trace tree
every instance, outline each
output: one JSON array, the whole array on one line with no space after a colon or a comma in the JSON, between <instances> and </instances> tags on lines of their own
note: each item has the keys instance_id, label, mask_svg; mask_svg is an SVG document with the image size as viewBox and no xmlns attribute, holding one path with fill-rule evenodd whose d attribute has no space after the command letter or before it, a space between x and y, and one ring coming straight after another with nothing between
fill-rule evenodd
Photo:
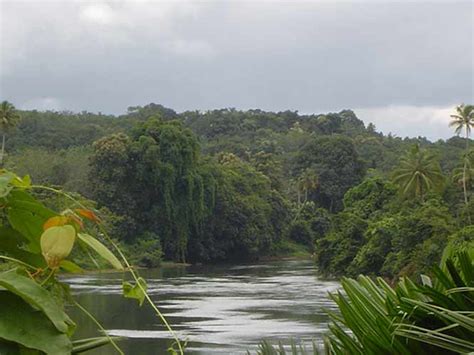
<instances>
[{"instance_id":1,"label":"tree","mask_svg":"<svg viewBox=\"0 0 474 355\"><path fill-rule=\"evenodd\" d=\"M294 176L299 176L310 167L317 172L319 183L319 187L313 194L315 202L320 206L328 209L332 212L342 209L342 200L345 193L348 189L360 183L365 173L365 167L358 154L352 139L339 135L313 137L296 155L293 165Z\"/></svg>"},{"instance_id":2,"label":"tree","mask_svg":"<svg viewBox=\"0 0 474 355\"><path fill-rule=\"evenodd\" d=\"M465 133L466 147L466 156L469 150L469 138L471 130L474 126L474 105L465 105L463 104L456 107L456 114L450 115L453 119L448 126L455 127L455 133L459 135L464 128ZM467 158L464 159L463 178L463 187L465 204L468 205L467 188L467 181L466 177L468 166L468 162Z\"/></svg>"},{"instance_id":3,"label":"tree","mask_svg":"<svg viewBox=\"0 0 474 355\"><path fill-rule=\"evenodd\" d=\"M466 190L472 185L474 177L474 150L471 149L470 151L464 154L462 161L464 166L453 169L453 180L460 185L466 185Z\"/></svg>"},{"instance_id":4,"label":"tree","mask_svg":"<svg viewBox=\"0 0 474 355\"><path fill-rule=\"evenodd\" d=\"M304 199L303 203L308 200L308 192L314 191L318 188L319 184L319 179L317 174L315 170L311 168L307 168L301 175L298 180L297 188L298 190L298 203L301 204L301 198L300 198L302 191L304 194Z\"/></svg>"},{"instance_id":5,"label":"tree","mask_svg":"<svg viewBox=\"0 0 474 355\"><path fill-rule=\"evenodd\" d=\"M2 132L2 144L0 156L0 166L4 167L3 166L4 157L5 149L5 138L8 131L15 127L19 120L20 116L17 112L13 104L12 104L7 101L3 101L0 105L0 129Z\"/></svg>"},{"instance_id":6,"label":"tree","mask_svg":"<svg viewBox=\"0 0 474 355\"><path fill-rule=\"evenodd\" d=\"M400 161L399 167L395 170L393 179L394 183L398 184L400 188L400 192L405 196L413 196L424 201L425 194L431 190L438 190L443 184L444 180L439 163L435 156L424 150L423 151L417 143Z\"/></svg>"},{"instance_id":7,"label":"tree","mask_svg":"<svg viewBox=\"0 0 474 355\"><path fill-rule=\"evenodd\" d=\"M369 218L373 213L380 212L388 209L390 203L396 194L397 188L392 182L386 180L379 176L374 176L372 177L368 177L360 184L347 191L344 197L344 207L346 211L348 210L365 219Z\"/></svg>"}]
</instances>

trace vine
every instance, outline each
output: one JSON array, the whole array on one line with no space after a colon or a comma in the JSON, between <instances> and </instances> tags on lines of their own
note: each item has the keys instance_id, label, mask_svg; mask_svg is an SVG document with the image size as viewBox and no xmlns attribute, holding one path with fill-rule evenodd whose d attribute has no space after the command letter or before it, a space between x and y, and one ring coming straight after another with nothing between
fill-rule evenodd
<instances>
[{"instance_id":1,"label":"vine","mask_svg":"<svg viewBox=\"0 0 474 355\"><path fill-rule=\"evenodd\" d=\"M123 297L135 299L142 305L146 300L173 338L174 342L169 351L174 354L184 354L184 347L166 319L148 294L146 282L129 262L119 246L110 236L97 214L77 199L65 192L51 187L32 184L29 175L21 178L6 170L0 170L0 210L2 214L2 224L0 228L0 259L9 269L0 273L0 300L5 307L0 308L0 353L11 351L19 352L26 350L36 353L73 353L86 351L110 343L120 354L124 354L113 338L109 336L98 320L82 306L74 300L64 284L57 279L57 274L62 271L71 272L80 272L84 271L71 259L71 253L74 247L79 244L89 253L93 252L117 270L130 273L134 283L123 281ZM63 310L61 303L68 300L95 322L105 336L75 341L71 339L76 326ZM72 204L60 213L55 212L36 199L32 193L34 190L50 192L67 199ZM98 239L90 234L88 228L90 224L95 225L101 237L111 246L119 258ZM38 314L37 309L43 312Z\"/></svg>"}]
</instances>

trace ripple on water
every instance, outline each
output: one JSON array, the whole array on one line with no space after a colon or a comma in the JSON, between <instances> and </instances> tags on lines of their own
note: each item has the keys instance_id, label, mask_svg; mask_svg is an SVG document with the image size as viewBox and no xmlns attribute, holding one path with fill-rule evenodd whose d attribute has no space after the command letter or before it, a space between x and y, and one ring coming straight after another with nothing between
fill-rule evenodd
<instances>
[{"instance_id":1,"label":"ripple on water","mask_svg":"<svg viewBox=\"0 0 474 355\"><path fill-rule=\"evenodd\" d=\"M262 339L287 339L291 338L306 339L320 338L325 331L328 320L323 308L334 309L335 305L327 296L328 292L333 292L341 286L337 282L320 280L316 275L312 264L304 261L289 261L285 262L237 266L218 269L209 274L205 268L197 269L189 268L186 274L175 277L161 278L148 271L147 280L150 294L181 336L190 342L188 349L195 353L232 353L254 345ZM121 293L121 278L113 274L100 274L66 279L81 302L81 295L93 294L106 295ZM129 317L139 322L141 329L127 329L126 321L121 329L108 326L110 335L126 337L132 339L169 339L170 335L153 317L144 318L141 310L130 309L123 317ZM93 301L85 307L96 314ZM117 302L131 302L120 298Z\"/></svg>"}]
</instances>

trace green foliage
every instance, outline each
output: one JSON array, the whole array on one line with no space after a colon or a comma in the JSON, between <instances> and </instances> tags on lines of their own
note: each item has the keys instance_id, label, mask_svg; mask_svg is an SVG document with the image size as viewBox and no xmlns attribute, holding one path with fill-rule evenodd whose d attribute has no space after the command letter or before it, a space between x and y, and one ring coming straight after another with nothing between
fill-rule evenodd
<instances>
[{"instance_id":1,"label":"green foliage","mask_svg":"<svg viewBox=\"0 0 474 355\"><path fill-rule=\"evenodd\" d=\"M34 181L39 184L61 186L67 191L74 192L78 192L84 195L91 196L88 179L89 169L89 159L93 151L90 146L81 147L83 146L57 150L53 150L40 147L36 147L26 148L9 155L6 166L10 170L15 171L20 175L24 175L29 174Z\"/></svg>"},{"instance_id":2,"label":"green foliage","mask_svg":"<svg viewBox=\"0 0 474 355\"><path fill-rule=\"evenodd\" d=\"M455 230L455 221L446 205L440 200L439 196L434 196L423 203L403 202L398 197L394 185L378 176L368 178L359 185L348 191L344 198L345 209L333 218L331 230L316 243L316 260L321 272L333 275L348 275L355 276L361 273L365 274L382 275L391 278L404 274L411 275L421 271L426 272L431 266L439 261L448 238Z\"/></svg>"},{"instance_id":3,"label":"green foliage","mask_svg":"<svg viewBox=\"0 0 474 355\"><path fill-rule=\"evenodd\" d=\"M420 148L419 145L415 145L400 161L400 165L394 172L394 182L400 186L400 193L404 196L412 196L423 200L426 194L433 190L438 191L443 187L444 179L437 158L427 151Z\"/></svg>"},{"instance_id":4,"label":"green foliage","mask_svg":"<svg viewBox=\"0 0 474 355\"><path fill-rule=\"evenodd\" d=\"M328 339L329 351L335 354L342 354L349 349L353 354L442 354L473 351L474 324L473 320L474 294L472 288L474 272L473 260L465 254L458 254L458 261L455 265L451 258L446 261L447 271L443 272L439 267L434 269L435 278L431 280L425 276L423 284L416 284L406 278L400 280L397 286L393 289L380 278L376 282L367 277L362 276L357 280L343 278L342 283L345 293L340 292L332 296L339 308L341 314L332 314L334 322L330 327L331 334ZM344 329L349 328L351 333Z\"/></svg>"},{"instance_id":5,"label":"green foliage","mask_svg":"<svg viewBox=\"0 0 474 355\"><path fill-rule=\"evenodd\" d=\"M279 112L227 109L178 113L159 104L150 104L143 107L131 107L125 115L115 116L88 113L21 111L22 121L6 136L10 154L5 163L23 173L30 173L36 181L60 186L66 190L79 192L96 201L101 210L108 210L109 230L127 245L128 250L143 257L132 258L135 265L156 266L162 258L180 261L207 262L229 259L258 258L296 240L325 260L319 267L322 272L338 274L343 272L381 274L390 278L425 270L439 259L447 237L460 228L470 224L474 206L471 202L470 163L459 165L459 160L470 140L458 137L431 142L424 138L403 138L377 133L373 125L366 126L349 110L333 113L305 115L290 111ZM452 117L462 133L471 117L472 105L461 105ZM340 218L336 214L342 211L352 224L358 217L366 225L355 234L338 225ZM431 224L421 215L421 206L435 200L440 202ZM395 194L395 185L388 181L396 168L397 183L404 188L406 201L400 201ZM85 267L87 255L73 250L73 254ZM46 195L48 208L63 204ZM452 177L441 184L441 174ZM347 249L337 248L338 244L346 245ZM30 251L21 249L24 257ZM417 152L409 151L416 144Z\"/></svg>"},{"instance_id":6,"label":"green foliage","mask_svg":"<svg viewBox=\"0 0 474 355\"><path fill-rule=\"evenodd\" d=\"M365 238L366 242L358 251L351 263L348 270L348 274L382 274L386 272L384 268L387 255L392 251L392 242L398 235L398 219L391 217L386 217L379 220L376 220L368 225L365 234ZM394 271L392 271L386 276L391 276Z\"/></svg>"},{"instance_id":7,"label":"green foliage","mask_svg":"<svg viewBox=\"0 0 474 355\"><path fill-rule=\"evenodd\" d=\"M49 354L66 354L70 353L72 349L72 345L71 341L66 333L55 328L51 322L43 312L39 312L28 303L23 300L19 297L9 292L0 292L0 301L2 305L0 308L0 346L5 345L4 341L15 343L16 352L18 353L20 349L34 349ZM53 311L57 313L61 312L60 308L56 307Z\"/></svg>"},{"instance_id":8,"label":"green foliage","mask_svg":"<svg viewBox=\"0 0 474 355\"><path fill-rule=\"evenodd\" d=\"M151 120L136 128L133 140L124 135L117 135L105 138L95 143L95 151L92 161L91 177L95 177L94 194L99 202L106 205L113 211L127 216L132 225L124 225L124 238L130 242L133 236L149 232L160 235L165 255L169 258L184 261L186 257L188 234L198 229L212 205L214 188L212 178L209 174L201 173L198 163L199 150L195 137L177 122L173 121L163 123L156 119Z\"/></svg>"},{"instance_id":9,"label":"green foliage","mask_svg":"<svg viewBox=\"0 0 474 355\"><path fill-rule=\"evenodd\" d=\"M291 223L289 227L288 236L290 239L298 243L311 247L314 242L314 237L309 224L302 220L298 220Z\"/></svg>"},{"instance_id":10,"label":"green foliage","mask_svg":"<svg viewBox=\"0 0 474 355\"><path fill-rule=\"evenodd\" d=\"M465 105L463 104L456 107L456 114L451 115L452 119L450 126L455 128L455 133L459 135L464 128L464 130L467 138L470 134L471 130L474 126L474 105Z\"/></svg>"},{"instance_id":11,"label":"green foliage","mask_svg":"<svg viewBox=\"0 0 474 355\"><path fill-rule=\"evenodd\" d=\"M15 270L11 270L2 273L0 276L0 285L10 293L14 294L22 299L34 308L40 310L51 322L58 331L65 334L71 335L74 330L75 326L71 319L59 308L54 299L51 298L49 292L28 277L23 275Z\"/></svg>"},{"instance_id":12,"label":"green foliage","mask_svg":"<svg viewBox=\"0 0 474 355\"><path fill-rule=\"evenodd\" d=\"M215 206L212 212L202 225L202 234L198 234L191 242L190 249L202 260L254 258L270 249L271 245L279 240L282 236L289 216L287 203L279 193L271 189L271 183L267 177L257 171L248 164L234 156L220 157L220 164L215 165L213 169L216 183Z\"/></svg>"},{"instance_id":13,"label":"green foliage","mask_svg":"<svg viewBox=\"0 0 474 355\"><path fill-rule=\"evenodd\" d=\"M332 320L329 326L329 333L324 340L324 348L319 348L313 341L313 347L308 351L304 345L299 346L292 340L288 351L281 342L276 347L265 341L260 344L256 353L274 355L295 354L371 354L445 354L470 353L474 351L474 258L464 251L455 254L433 270L434 278L423 275L421 284L406 278L400 279L397 285L392 287L381 278L374 280L366 276L361 276L357 279L342 278L342 290L330 296L338 306L338 312L329 312Z\"/></svg>"},{"instance_id":14,"label":"green foliage","mask_svg":"<svg viewBox=\"0 0 474 355\"><path fill-rule=\"evenodd\" d=\"M0 156L0 165L3 167L5 152L5 143L6 133L8 132L17 125L19 120L20 120L20 116L13 105L7 101L3 101L0 105L0 130L2 133L2 142Z\"/></svg>"},{"instance_id":15,"label":"green foliage","mask_svg":"<svg viewBox=\"0 0 474 355\"><path fill-rule=\"evenodd\" d=\"M0 250L6 257L20 260L22 266L40 271L32 279L48 288L59 269L80 272L86 258L120 268L129 266L128 262L117 258L106 249L116 243L106 236L109 231L126 244L134 264L153 268L164 258L179 261L202 262L255 259L265 254L293 253L314 249L319 272L332 275L378 274L394 281L400 276L426 272L441 259L446 260L460 250L472 250L471 216L474 212L474 202L469 199L472 190L469 134L472 127L472 105L460 105L452 119L458 133L465 130L466 136L433 143L424 138L400 138L375 132L373 125L366 127L350 110L318 115L303 115L289 111L275 113L258 110L241 111L233 109L177 113L160 105L151 104L144 107L131 107L125 115L118 117L87 113L22 111L22 119L6 138L10 153L6 163L24 173L31 173L35 180L84 194L98 202L78 199L85 210L70 207L72 196L58 198L51 190L30 194L31 180L4 173L0 174L0 191L2 222L0 229ZM55 226L64 232L64 224L75 228L72 253L62 245L51 260L39 241L44 230ZM125 294L142 300L146 290L133 270L134 281L125 287ZM107 218L104 224L96 218L91 209L97 207ZM85 348L102 342L99 338L75 345ZM357 349L357 344L346 339L348 348ZM10 118L20 113L9 106ZM412 335L421 336L418 327ZM396 194L397 185L404 198ZM386 179L394 176L393 183Z\"/></svg>"},{"instance_id":16,"label":"green foliage","mask_svg":"<svg viewBox=\"0 0 474 355\"><path fill-rule=\"evenodd\" d=\"M131 262L136 265L149 268L153 268L158 267L161 263L163 254L159 237L154 234L150 233L145 233L144 235L140 236L136 242L128 246L128 254L131 255Z\"/></svg>"},{"instance_id":17,"label":"green foliage","mask_svg":"<svg viewBox=\"0 0 474 355\"><path fill-rule=\"evenodd\" d=\"M387 203L393 199L396 192L396 188L394 185L380 177L376 176L376 177L367 178L360 184L348 190L343 199L345 210L350 210L364 218L370 217L373 213L382 211Z\"/></svg>"},{"instance_id":18,"label":"green foliage","mask_svg":"<svg viewBox=\"0 0 474 355\"><path fill-rule=\"evenodd\" d=\"M319 182L319 188L311 196L319 205L333 211L339 210L342 206L342 200L345 193L348 189L360 182L365 173L363 163L359 158L353 142L350 138L342 136L323 136L314 139L306 145L304 147L297 157L295 163L295 171L301 171L310 166L317 174Z\"/></svg>"},{"instance_id":19,"label":"green foliage","mask_svg":"<svg viewBox=\"0 0 474 355\"><path fill-rule=\"evenodd\" d=\"M103 243L89 234L87 228L90 224L94 225L114 248L127 266L136 284L124 283L124 297L139 299L140 306L146 298L176 340L180 353L183 354L182 346L163 316L147 296L145 281L133 270L122 252L107 234L95 212L87 208L69 195L48 187L32 185L29 177L20 178L9 171L0 170L0 189L2 193L0 204L0 278L0 352L34 354L65 354L82 352L110 343L122 354L113 339L106 334L102 337L75 341L71 340L76 326L65 312L65 306L72 303L85 313L103 330L97 320L73 299L68 287L56 277L61 270L72 272L83 272L72 259L71 250L78 245L88 252L92 251L117 269L124 270L122 263ZM46 207L35 195L34 190L44 190L57 193L73 203L62 212L58 213Z\"/></svg>"},{"instance_id":20,"label":"green foliage","mask_svg":"<svg viewBox=\"0 0 474 355\"><path fill-rule=\"evenodd\" d=\"M122 237L130 243L139 243L134 237L148 233L159 235L164 256L175 261L196 260L212 260L239 257L253 257L268 249L273 240L281 235L288 212L283 197L273 189L270 179L233 154L221 154L216 161L207 161L200 158L199 147L195 136L177 121L164 121L156 117L136 127L132 139L120 134L97 141L92 162L92 173L95 178L94 189L97 200L117 213L127 215L129 223L122 228L126 231Z\"/></svg>"},{"instance_id":21,"label":"green foliage","mask_svg":"<svg viewBox=\"0 0 474 355\"><path fill-rule=\"evenodd\" d=\"M145 301L147 286L146 282L143 278L139 278L135 285L132 284L128 282L124 282L122 286L123 286L123 293L124 297L129 298L136 299L138 302L140 306L142 306L144 301Z\"/></svg>"},{"instance_id":22,"label":"green foliage","mask_svg":"<svg viewBox=\"0 0 474 355\"><path fill-rule=\"evenodd\" d=\"M295 217L288 226L287 235L289 239L304 245L313 251L315 241L325 236L330 229L331 225L330 215L327 210L321 208L317 208L313 202L305 202L300 206L298 207L295 213Z\"/></svg>"},{"instance_id":23,"label":"green foliage","mask_svg":"<svg viewBox=\"0 0 474 355\"><path fill-rule=\"evenodd\" d=\"M20 116L18 112L13 105L7 101L3 101L0 105L0 129L3 134L7 132L17 125L20 120Z\"/></svg>"},{"instance_id":24,"label":"green foliage","mask_svg":"<svg viewBox=\"0 0 474 355\"><path fill-rule=\"evenodd\" d=\"M258 346L256 353L256 355L284 355L288 354L297 355L303 355L312 354L317 355L323 353L315 342L313 342L311 347L307 347L305 343L298 344L293 340L291 340L290 345L286 347L280 341L277 346L272 345L270 341L262 341ZM250 351L246 353L250 355ZM289 348L288 350L284 348Z\"/></svg>"},{"instance_id":25,"label":"green foliage","mask_svg":"<svg viewBox=\"0 0 474 355\"><path fill-rule=\"evenodd\" d=\"M345 272L365 242L364 233L367 227L367 222L353 213L347 212L341 212L333 218L333 227L329 233L323 238L319 239L316 244L316 250L315 255L320 272L329 275L339 275Z\"/></svg>"}]
</instances>

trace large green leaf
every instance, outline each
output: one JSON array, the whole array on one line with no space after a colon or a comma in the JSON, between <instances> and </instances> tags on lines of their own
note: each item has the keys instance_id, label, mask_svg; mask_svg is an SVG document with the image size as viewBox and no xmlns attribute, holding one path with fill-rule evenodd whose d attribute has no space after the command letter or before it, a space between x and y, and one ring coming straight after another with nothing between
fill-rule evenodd
<instances>
[{"instance_id":1,"label":"large green leaf","mask_svg":"<svg viewBox=\"0 0 474 355\"><path fill-rule=\"evenodd\" d=\"M43 268L47 265L44 259L39 253L35 254L25 250L21 247L29 241L24 238L22 234L15 230L9 227L0 227L0 252L4 253L11 257L13 257L26 263L39 268Z\"/></svg>"},{"instance_id":2,"label":"large green leaf","mask_svg":"<svg viewBox=\"0 0 474 355\"><path fill-rule=\"evenodd\" d=\"M78 233L78 238L98 254L105 260L111 264L114 268L119 270L123 270L123 267L121 263L113 253L104 245L99 241L93 237L87 234L82 233Z\"/></svg>"},{"instance_id":3,"label":"large green leaf","mask_svg":"<svg viewBox=\"0 0 474 355\"><path fill-rule=\"evenodd\" d=\"M71 342L67 335L58 331L44 313L33 308L23 300L10 292L0 291L0 340L18 343L30 349L37 349L47 354L70 354L72 347Z\"/></svg>"},{"instance_id":4,"label":"large green leaf","mask_svg":"<svg viewBox=\"0 0 474 355\"><path fill-rule=\"evenodd\" d=\"M9 194L8 199L7 215L11 226L29 240L30 244L28 246L31 252L36 253L40 251L39 239L43 231L43 225L46 220L56 215L56 214L37 201L24 191L18 191L14 190Z\"/></svg>"},{"instance_id":5,"label":"large green leaf","mask_svg":"<svg viewBox=\"0 0 474 355\"><path fill-rule=\"evenodd\" d=\"M0 273L0 286L1 286L20 297L27 303L40 310L45 314L59 331L71 335L74 330L75 326L73 322L54 300L48 292L37 284L37 283L29 278L19 274L14 269L6 272Z\"/></svg>"}]
</instances>

